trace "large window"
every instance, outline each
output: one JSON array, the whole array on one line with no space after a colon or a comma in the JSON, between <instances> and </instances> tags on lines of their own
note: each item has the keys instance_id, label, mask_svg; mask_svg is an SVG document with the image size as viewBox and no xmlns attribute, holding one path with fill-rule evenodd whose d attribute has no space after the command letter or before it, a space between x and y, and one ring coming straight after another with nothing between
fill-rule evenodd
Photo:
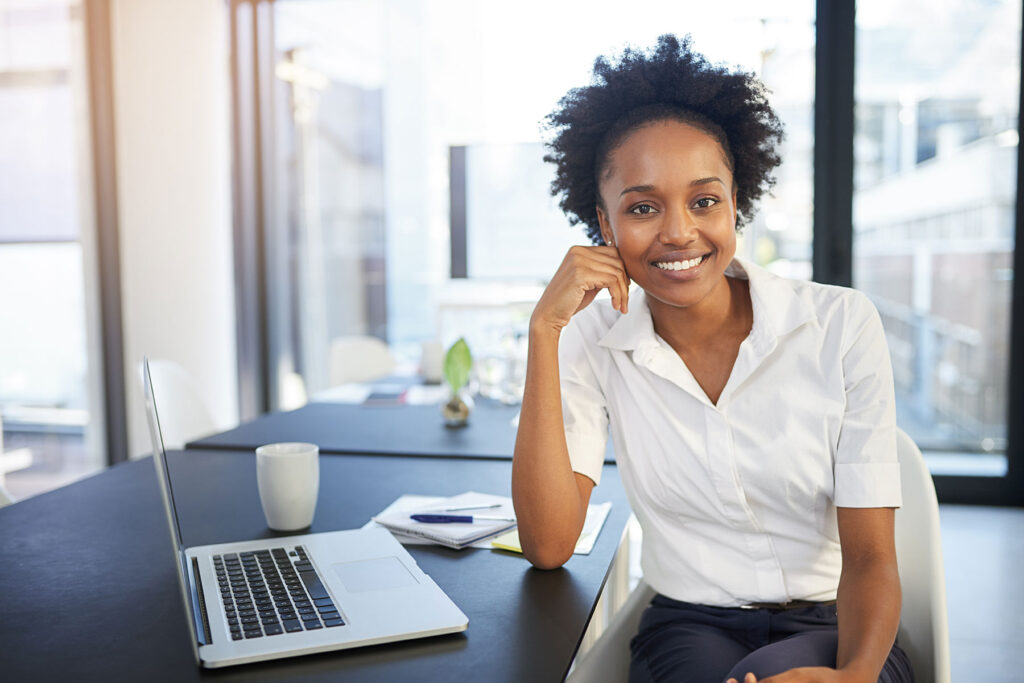
<instances>
[{"instance_id":1,"label":"large window","mask_svg":"<svg viewBox=\"0 0 1024 683\"><path fill-rule=\"evenodd\" d=\"M1017 0L930 2L858 2L857 29L854 225L854 286L870 294L882 317L891 351L897 389L899 425L927 452L934 472L1003 476L1006 470L1007 405L1017 168L1021 3Z\"/></svg>"},{"instance_id":2,"label":"large window","mask_svg":"<svg viewBox=\"0 0 1024 683\"><path fill-rule=\"evenodd\" d=\"M278 0L264 17L243 7L235 23L245 33L249 15L263 22L264 48L273 54L267 71L263 150L268 170L265 229L271 386L284 385L283 374L298 372L311 392L327 387L329 342L340 335L367 334L385 338L399 355L415 362L422 341L475 336L478 357L505 353L509 337L526 321L516 312L529 305L571 244L584 242L582 231L570 227L547 192L554 170L543 162L543 119L570 88L588 83L595 56L619 53L627 44L646 49L661 33L692 34L695 48L713 60L760 73L772 92L772 101L788 130L777 186L743 234L741 253L786 274L810 278L814 9L810 1L729 3L716 8L713 22L702 3L641 1L623 12L621 3L528 1L512 4L457 0ZM452 215L464 216L464 279L452 280ZM511 307L504 330L473 330L473 319L493 329L495 302ZM484 304L488 315L446 315L473 305ZM454 156L464 161L459 178L449 176Z\"/></svg>"},{"instance_id":3,"label":"large window","mask_svg":"<svg viewBox=\"0 0 1024 683\"><path fill-rule=\"evenodd\" d=\"M1006 417L1021 400L1022 369L1011 362L1024 325L1011 319L1014 291L1016 217L1021 25L1020 0L859 2L741 2L715 6L713 20L705 3L637 0L625 12L620 2L485 3L468 0L278 0L269 4L235 0L256 25L236 20L236 31L255 36L259 90L246 89L246 59L239 64L236 112L260 111L260 125L241 132L240 169L251 168L244 144L262 152L265 196L258 238L265 247L267 337L260 367L269 375L265 409L279 406L283 374L296 371L313 393L329 383L325 365L332 337L354 334L378 335L413 364L421 341L469 336L483 368L521 360L526 315L567 245L581 241L547 194L552 171L542 163L545 116L569 88L587 83L594 57L651 45L660 33L692 34L694 46L709 58L759 73L786 129L777 184L741 237L740 254L789 277L814 279L857 287L869 295L881 314L892 353L900 425L922 446L936 474L939 491L961 501L1019 501L1021 445Z\"/></svg>"},{"instance_id":4,"label":"large window","mask_svg":"<svg viewBox=\"0 0 1024 683\"><path fill-rule=\"evenodd\" d=\"M74 0L28 2L0 1L0 165L0 375L0 419L4 424L0 448L0 481L19 499L63 484L105 465L102 431L94 416L95 369L90 366L87 339L87 258L91 219L83 34L80 3Z\"/></svg>"}]
</instances>

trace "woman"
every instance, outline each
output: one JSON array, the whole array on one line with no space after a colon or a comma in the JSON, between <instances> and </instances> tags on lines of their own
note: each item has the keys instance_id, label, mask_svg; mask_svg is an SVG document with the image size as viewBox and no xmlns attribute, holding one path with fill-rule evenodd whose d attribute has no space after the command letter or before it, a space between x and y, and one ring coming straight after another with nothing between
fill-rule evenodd
<instances>
[{"instance_id":1,"label":"woman","mask_svg":"<svg viewBox=\"0 0 1024 683\"><path fill-rule=\"evenodd\" d=\"M571 220L584 223L595 246L570 249L531 317L527 377L513 467L513 495L524 553L537 568L558 568L571 556L593 488L598 483L609 432L628 499L643 528L642 564L646 580L657 592L632 643L631 681L910 681L907 657L894 643L901 601L893 538L893 509L900 504L892 376L879 316L857 291L782 279L735 257L737 227L749 220L754 203L771 185L781 127L755 77L710 65L684 41L664 35L650 54L628 50L615 62L597 59L592 85L569 92L549 119L556 133L548 159L558 167L553 189ZM611 300L593 302L602 289Z\"/></svg>"}]
</instances>

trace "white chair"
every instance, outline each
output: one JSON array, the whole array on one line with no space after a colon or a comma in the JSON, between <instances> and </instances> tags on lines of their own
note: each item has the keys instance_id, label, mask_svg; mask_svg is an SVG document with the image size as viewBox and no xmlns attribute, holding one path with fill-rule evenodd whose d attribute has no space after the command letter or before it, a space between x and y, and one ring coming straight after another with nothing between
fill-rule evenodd
<instances>
[{"instance_id":1,"label":"white chair","mask_svg":"<svg viewBox=\"0 0 1024 683\"><path fill-rule=\"evenodd\" d=\"M0 508L1 508L14 503L16 501L4 487L0 484Z\"/></svg>"},{"instance_id":2,"label":"white chair","mask_svg":"<svg viewBox=\"0 0 1024 683\"><path fill-rule=\"evenodd\" d=\"M192 376L180 365L167 359L150 359L149 364L154 394L165 448L169 450L178 450L184 448L184 444L195 439L219 431L203 397L201 388Z\"/></svg>"},{"instance_id":3,"label":"white chair","mask_svg":"<svg viewBox=\"0 0 1024 683\"><path fill-rule=\"evenodd\" d=\"M931 475L917 446L902 430L898 430L897 451L900 463L903 505L895 514L895 538L903 600L898 640L914 667L916 680L938 683L950 683L948 618L937 499ZM642 613L655 593L642 579L591 649L581 656L567 679L571 683L620 683L628 680L630 656L629 642L636 633Z\"/></svg>"},{"instance_id":4,"label":"white chair","mask_svg":"<svg viewBox=\"0 0 1024 683\"><path fill-rule=\"evenodd\" d=\"M278 409L282 411L289 411L304 407L308 402L308 397L305 383L301 375L295 372L287 372L280 377Z\"/></svg>"},{"instance_id":5,"label":"white chair","mask_svg":"<svg viewBox=\"0 0 1024 683\"><path fill-rule=\"evenodd\" d=\"M904 504L895 514L895 537L903 598L899 642L914 667L916 680L950 683L949 636L945 581L940 532L939 508L932 477L917 446L907 434L899 429L897 447Z\"/></svg>"},{"instance_id":6,"label":"white chair","mask_svg":"<svg viewBox=\"0 0 1024 683\"><path fill-rule=\"evenodd\" d=\"M619 611L613 616L605 630L590 649L576 661L574 667L567 678L567 683L625 683L628 679L630 659L629 643L633 636L637 633L642 613L654 596L655 591L641 579L632 591Z\"/></svg>"},{"instance_id":7,"label":"white chair","mask_svg":"<svg viewBox=\"0 0 1024 683\"><path fill-rule=\"evenodd\" d=\"M328 373L331 386L336 386L348 383L368 382L391 374L397 366L387 345L378 338L369 336L349 336L332 339L329 351Z\"/></svg>"},{"instance_id":8,"label":"white chair","mask_svg":"<svg viewBox=\"0 0 1024 683\"><path fill-rule=\"evenodd\" d=\"M17 501L5 488L5 475L8 470L6 466L5 458L5 454L3 442L3 427L2 420L0 420L0 509ZM31 461L31 455L27 449L18 449L29 456L29 461Z\"/></svg>"}]
</instances>

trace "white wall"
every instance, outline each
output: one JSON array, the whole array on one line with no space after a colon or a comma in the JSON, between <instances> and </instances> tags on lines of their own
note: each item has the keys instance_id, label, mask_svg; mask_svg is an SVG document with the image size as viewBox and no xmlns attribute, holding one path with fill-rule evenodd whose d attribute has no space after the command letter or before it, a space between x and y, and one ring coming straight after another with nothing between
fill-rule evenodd
<instances>
[{"instance_id":1,"label":"white wall","mask_svg":"<svg viewBox=\"0 0 1024 683\"><path fill-rule=\"evenodd\" d=\"M209 408L220 427L234 424L238 413L231 212L227 3L216 0L112 0L112 36L125 364L130 455L137 456L151 451L145 425L138 368L142 355L173 359L198 380Z\"/></svg>"}]
</instances>

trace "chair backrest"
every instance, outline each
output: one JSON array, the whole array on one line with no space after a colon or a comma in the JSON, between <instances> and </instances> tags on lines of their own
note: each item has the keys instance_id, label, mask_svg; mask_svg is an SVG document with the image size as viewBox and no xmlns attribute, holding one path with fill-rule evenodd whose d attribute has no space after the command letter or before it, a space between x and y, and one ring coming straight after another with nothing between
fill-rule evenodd
<instances>
[{"instance_id":1,"label":"chair backrest","mask_svg":"<svg viewBox=\"0 0 1024 683\"><path fill-rule=\"evenodd\" d=\"M4 487L3 485L0 485L0 508L4 507L11 504L15 502L15 500Z\"/></svg>"},{"instance_id":2,"label":"chair backrest","mask_svg":"<svg viewBox=\"0 0 1024 683\"><path fill-rule=\"evenodd\" d=\"M154 394L158 408L158 413L165 449L171 450L183 448L186 443L197 438L216 432L218 428L207 406L198 383L183 367L173 361L165 359L150 359L149 364Z\"/></svg>"},{"instance_id":3,"label":"chair backrest","mask_svg":"<svg viewBox=\"0 0 1024 683\"><path fill-rule=\"evenodd\" d=\"M5 471L3 467L0 467L0 508L11 504L16 501L12 495L5 489ZM3 438L3 426L2 419L0 419L0 457L4 453Z\"/></svg>"},{"instance_id":4,"label":"chair backrest","mask_svg":"<svg viewBox=\"0 0 1024 683\"><path fill-rule=\"evenodd\" d=\"M897 451L899 456L903 506L895 514L895 537L902 592L902 611L898 642L911 660L917 680L947 683L950 678L948 617L937 498L932 477L918 448L906 433L898 429Z\"/></svg>"},{"instance_id":5,"label":"chair backrest","mask_svg":"<svg viewBox=\"0 0 1024 683\"><path fill-rule=\"evenodd\" d=\"M370 336L348 336L333 339L330 346L328 370L331 387L353 382L366 382L391 374L395 368L395 362L387 345L378 338Z\"/></svg>"},{"instance_id":6,"label":"chair backrest","mask_svg":"<svg viewBox=\"0 0 1024 683\"><path fill-rule=\"evenodd\" d=\"M577 659L570 674L566 679L567 683L618 683L628 680L630 661L630 641L638 631L642 614L656 592L641 579L609 622L607 627L589 650Z\"/></svg>"},{"instance_id":7,"label":"chair backrest","mask_svg":"<svg viewBox=\"0 0 1024 683\"><path fill-rule=\"evenodd\" d=\"M301 375L295 372L289 372L284 374L280 377L279 394L279 399L278 406L281 411L290 411L302 407L308 403L308 397L305 383Z\"/></svg>"}]
</instances>

